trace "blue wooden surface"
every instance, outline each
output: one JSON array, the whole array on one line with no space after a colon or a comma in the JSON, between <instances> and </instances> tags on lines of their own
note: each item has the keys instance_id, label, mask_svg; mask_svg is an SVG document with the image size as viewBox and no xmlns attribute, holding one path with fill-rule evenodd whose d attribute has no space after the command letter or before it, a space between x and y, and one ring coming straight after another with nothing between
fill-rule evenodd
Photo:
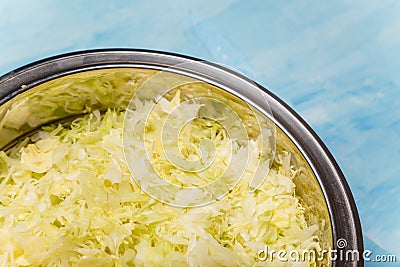
<instances>
[{"instance_id":1,"label":"blue wooden surface","mask_svg":"<svg viewBox=\"0 0 400 267\"><path fill-rule=\"evenodd\" d=\"M377 254L396 254L400 260L400 163L400 1L395 0L371 1L233 1L107 1L103 0L65 1L18 1L0 1L0 75L20 66L41 58L65 52L84 49L108 47L125 47L155 49L187 54L227 65L237 69L267 87L289 104L305 118L326 143L343 170L354 194L361 216L366 246ZM366 266L374 266L378 263L370 262Z\"/></svg>"}]
</instances>

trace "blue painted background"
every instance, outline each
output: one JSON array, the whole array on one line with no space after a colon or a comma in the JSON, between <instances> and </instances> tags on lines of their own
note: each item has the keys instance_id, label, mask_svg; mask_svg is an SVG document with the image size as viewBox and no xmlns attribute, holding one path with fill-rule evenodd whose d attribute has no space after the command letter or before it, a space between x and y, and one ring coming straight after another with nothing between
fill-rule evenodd
<instances>
[{"instance_id":1,"label":"blue painted background","mask_svg":"<svg viewBox=\"0 0 400 267\"><path fill-rule=\"evenodd\" d=\"M400 49L400 1L395 0L369 1L234 1L131 1L76 1L22 1L0 1L0 75L20 66L48 56L76 50L106 47L126 47L156 49L186 54L227 65L237 69L270 89L288 103L306 119L326 143L342 168L354 194L362 220L366 246L376 254L397 254L400 261ZM378 263L367 263L368 267Z\"/></svg>"}]
</instances>

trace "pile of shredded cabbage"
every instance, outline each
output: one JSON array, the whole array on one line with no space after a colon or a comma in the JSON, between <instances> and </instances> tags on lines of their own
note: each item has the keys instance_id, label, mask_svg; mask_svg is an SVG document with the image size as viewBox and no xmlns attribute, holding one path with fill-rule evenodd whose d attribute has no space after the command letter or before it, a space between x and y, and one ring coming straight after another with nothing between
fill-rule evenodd
<instances>
[{"instance_id":1,"label":"pile of shredded cabbage","mask_svg":"<svg viewBox=\"0 0 400 267\"><path fill-rule=\"evenodd\" d=\"M124 160L123 143L123 126L125 111L109 110L104 114L95 111L66 125L53 125L45 127L31 138L29 143L23 142L7 154L0 152L0 266L218 266L263 266L268 264L294 266L315 266L317 262L281 262L276 258L263 262L258 259L258 252L267 245L269 249L290 251L321 250L316 234L318 226L307 226L304 215L304 210L295 196L293 178L297 172L290 164L290 154L279 154L267 180L253 193L249 193L248 182L245 178L223 199L206 206L194 208L180 208L163 204L142 192L136 183L132 181L129 170ZM156 168L162 172L164 158L153 158ZM205 131L202 120L198 120L192 127ZM218 126L210 127L212 135L218 136ZM219 136L212 141L221 143L223 148L224 137ZM258 156L257 146L253 146L251 152ZM167 166L164 172L171 173L171 166Z\"/></svg>"}]
</instances>

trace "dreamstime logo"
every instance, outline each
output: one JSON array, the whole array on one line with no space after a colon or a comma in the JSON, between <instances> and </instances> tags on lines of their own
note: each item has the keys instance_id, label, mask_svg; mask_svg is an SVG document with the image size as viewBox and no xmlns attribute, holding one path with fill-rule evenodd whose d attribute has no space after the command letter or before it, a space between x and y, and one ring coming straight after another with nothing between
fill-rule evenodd
<instances>
[{"instance_id":1,"label":"dreamstime logo","mask_svg":"<svg viewBox=\"0 0 400 267\"><path fill-rule=\"evenodd\" d=\"M254 191L266 178L275 153L275 128L272 122L258 111L232 95L207 83L185 76L172 73L177 69L190 69L194 63L180 65L168 70L159 72L148 79L139 87L131 100L126 113L123 132L124 152L132 177L142 190L152 197L164 203L181 207L201 206L221 199L230 192L244 176L251 161L251 178L249 184L249 191ZM254 96L260 99L264 99L263 110L269 111L269 107L264 93L257 89ZM259 150L259 154L253 159L251 147Z\"/></svg>"},{"instance_id":2,"label":"dreamstime logo","mask_svg":"<svg viewBox=\"0 0 400 267\"><path fill-rule=\"evenodd\" d=\"M257 252L257 257L259 261L264 262L268 261L273 262L322 262L326 260L332 261L351 262L358 262L362 259L366 262L396 262L397 260L395 255L383 255L375 254L370 250L359 251L354 249L348 249L348 243L346 239L341 238L336 241L336 249L328 249L330 250L323 249L318 251L314 249L310 250L289 250L291 251L283 250L274 250L265 245L265 247Z\"/></svg>"},{"instance_id":3,"label":"dreamstime logo","mask_svg":"<svg viewBox=\"0 0 400 267\"><path fill-rule=\"evenodd\" d=\"M337 243L337 248L340 249L346 248L348 245L347 240L342 238L338 239L336 243Z\"/></svg>"}]
</instances>

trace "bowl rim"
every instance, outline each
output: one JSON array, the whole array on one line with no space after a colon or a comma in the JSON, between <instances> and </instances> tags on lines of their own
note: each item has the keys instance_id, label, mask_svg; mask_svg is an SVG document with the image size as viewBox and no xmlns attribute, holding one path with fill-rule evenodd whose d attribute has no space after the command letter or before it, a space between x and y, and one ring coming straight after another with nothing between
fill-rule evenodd
<instances>
[{"instance_id":1,"label":"bowl rim","mask_svg":"<svg viewBox=\"0 0 400 267\"><path fill-rule=\"evenodd\" d=\"M362 255L364 248L361 224L355 201L348 184L338 164L322 140L298 113L282 100L269 90L238 72L224 66L197 58L180 54L155 50L124 48L109 48L88 50L66 53L42 59L18 68L0 76L0 106L16 96L42 83L64 76L84 71L99 69L124 67L129 68L141 66L151 68L169 69L180 64L194 62L194 68L182 70L186 73L203 75L215 82L222 79L233 79L233 81L255 85L267 95L269 107L273 114L273 121L284 132L300 151L307 161L315 175L324 196L328 208L332 229L333 249L338 249L337 244L339 239L346 237L347 245L346 250L357 250ZM363 260L360 256L359 261L352 261L349 266L363 266ZM343 266L345 261L333 261L333 266Z\"/></svg>"}]
</instances>

